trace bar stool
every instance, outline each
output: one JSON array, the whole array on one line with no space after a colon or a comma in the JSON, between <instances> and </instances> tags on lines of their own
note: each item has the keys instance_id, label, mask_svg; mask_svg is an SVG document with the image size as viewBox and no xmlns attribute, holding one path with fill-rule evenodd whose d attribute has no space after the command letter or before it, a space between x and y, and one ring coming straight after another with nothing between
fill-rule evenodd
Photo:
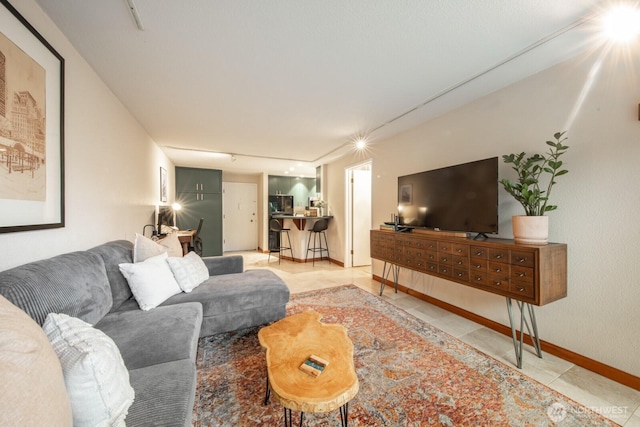
<instances>
[{"instance_id":1,"label":"bar stool","mask_svg":"<svg viewBox=\"0 0 640 427\"><path fill-rule=\"evenodd\" d=\"M270 231L278 234L278 247L270 247L269 252L268 261L269 263L271 252L279 252L279 265L281 258L283 251L290 250L292 262L294 260L294 256L292 251L292 247L289 234L290 228L282 228L281 222L276 219L271 219L270 224ZM288 242L288 246L283 246L283 233L286 233L287 238Z\"/></svg>"},{"instance_id":2,"label":"bar stool","mask_svg":"<svg viewBox=\"0 0 640 427\"><path fill-rule=\"evenodd\" d=\"M313 254L312 266L315 262L315 255L318 251L320 254L320 258L322 261L323 252L326 251L328 260L330 261L328 246L325 230L328 228L328 221L325 219L320 219L315 222L313 226L309 231L309 237L307 247L307 252L305 256L305 262L307 261L308 253L312 252ZM322 247L322 242L321 235L324 236L325 246L326 247ZM313 247L310 247L311 239L313 235Z\"/></svg>"}]
</instances>

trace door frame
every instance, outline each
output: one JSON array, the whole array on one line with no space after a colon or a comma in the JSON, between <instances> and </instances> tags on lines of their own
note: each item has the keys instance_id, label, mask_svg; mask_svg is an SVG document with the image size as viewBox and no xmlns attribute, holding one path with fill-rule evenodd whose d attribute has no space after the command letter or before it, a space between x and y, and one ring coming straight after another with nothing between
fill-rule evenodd
<instances>
[{"instance_id":1,"label":"door frame","mask_svg":"<svg viewBox=\"0 0 640 427\"><path fill-rule=\"evenodd\" d=\"M370 158L366 160L349 166L345 168L345 203L346 217L345 230L346 234L345 243L345 260L344 264L345 268L353 268L353 256L352 252L353 248L353 220L355 211L353 207L353 187L351 183L352 173L353 170L359 170L368 165L373 174L373 159ZM370 190L370 196L372 199L372 193Z\"/></svg>"}]
</instances>

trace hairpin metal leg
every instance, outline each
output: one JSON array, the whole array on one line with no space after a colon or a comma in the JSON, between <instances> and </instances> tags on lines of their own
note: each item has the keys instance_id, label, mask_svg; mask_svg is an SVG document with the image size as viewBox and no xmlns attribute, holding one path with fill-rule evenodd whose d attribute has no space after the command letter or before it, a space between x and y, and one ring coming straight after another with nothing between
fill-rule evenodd
<instances>
[{"instance_id":1,"label":"hairpin metal leg","mask_svg":"<svg viewBox=\"0 0 640 427\"><path fill-rule=\"evenodd\" d=\"M386 284L387 279L390 273L393 272L394 285L395 293L397 293L398 289L399 271L400 267L396 265L389 263L389 268L387 271L387 263L385 260L383 267L382 279L381 284L380 291L379 295L382 296L384 288Z\"/></svg>"},{"instance_id":2,"label":"hairpin metal leg","mask_svg":"<svg viewBox=\"0 0 640 427\"><path fill-rule=\"evenodd\" d=\"M264 405L268 405L270 397L270 393L269 378L267 374L266 385L266 389Z\"/></svg>"},{"instance_id":3,"label":"hairpin metal leg","mask_svg":"<svg viewBox=\"0 0 640 427\"><path fill-rule=\"evenodd\" d=\"M520 329L519 327L520 336L518 340L517 328L515 324L513 315L512 302L511 298L507 297L506 300L512 335L512 337L516 359L516 364L518 368L522 368L523 347L524 335L524 329L525 327L531 338L538 357L542 359L542 355L534 309L530 304L520 301L516 301L518 307L520 311ZM532 323L530 327L529 321ZM527 313L529 317L527 320Z\"/></svg>"},{"instance_id":4,"label":"hairpin metal leg","mask_svg":"<svg viewBox=\"0 0 640 427\"><path fill-rule=\"evenodd\" d=\"M387 262L385 261L383 266L383 270L381 283L380 292L380 296L382 296L383 292L386 282L386 278L389 273L387 270Z\"/></svg>"},{"instance_id":5,"label":"hairpin metal leg","mask_svg":"<svg viewBox=\"0 0 640 427\"><path fill-rule=\"evenodd\" d=\"M341 425L343 427L347 427L348 425L348 402L339 408L340 409Z\"/></svg>"}]
</instances>

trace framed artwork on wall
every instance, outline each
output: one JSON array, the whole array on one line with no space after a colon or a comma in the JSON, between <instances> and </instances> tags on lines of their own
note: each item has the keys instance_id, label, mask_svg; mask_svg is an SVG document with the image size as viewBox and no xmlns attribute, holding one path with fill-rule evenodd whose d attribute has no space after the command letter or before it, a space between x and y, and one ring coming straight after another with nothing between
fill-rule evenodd
<instances>
[{"instance_id":1,"label":"framed artwork on wall","mask_svg":"<svg viewBox=\"0 0 640 427\"><path fill-rule=\"evenodd\" d=\"M166 169L162 167L160 167L160 201L163 202L167 202L168 198L168 192L167 173Z\"/></svg>"},{"instance_id":2,"label":"framed artwork on wall","mask_svg":"<svg viewBox=\"0 0 640 427\"><path fill-rule=\"evenodd\" d=\"M64 58L26 20L7 0L0 0L0 92L0 232L4 233L64 227Z\"/></svg>"}]
</instances>

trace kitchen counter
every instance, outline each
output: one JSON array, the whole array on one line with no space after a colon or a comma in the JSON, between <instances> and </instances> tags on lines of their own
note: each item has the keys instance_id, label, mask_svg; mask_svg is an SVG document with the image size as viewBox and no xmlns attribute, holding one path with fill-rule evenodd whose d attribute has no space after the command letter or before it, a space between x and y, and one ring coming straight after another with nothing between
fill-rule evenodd
<instances>
[{"instance_id":1,"label":"kitchen counter","mask_svg":"<svg viewBox=\"0 0 640 427\"><path fill-rule=\"evenodd\" d=\"M309 231L315 222L321 219L325 219L329 221L334 217L332 215L322 216L300 216L288 214L272 214L269 219L276 219L282 224L284 228L289 228L291 232L289 232L292 248L293 261L300 262L305 262L305 257L307 253L307 246L311 237ZM292 227L286 223L290 220L297 226ZM308 220L310 224L306 230Z\"/></svg>"},{"instance_id":2,"label":"kitchen counter","mask_svg":"<svg viewBox=\"0 0 640 427\"><path fill-rule=\"evenodd\" d=\"M333 215L321 216L304 216L285 214L272 214L270 218L281 219L291 219L299 230L305 230L307 220L315 221L321 219L325 219L329 220L333 218Z\"/></svg>"}]
</instances>

